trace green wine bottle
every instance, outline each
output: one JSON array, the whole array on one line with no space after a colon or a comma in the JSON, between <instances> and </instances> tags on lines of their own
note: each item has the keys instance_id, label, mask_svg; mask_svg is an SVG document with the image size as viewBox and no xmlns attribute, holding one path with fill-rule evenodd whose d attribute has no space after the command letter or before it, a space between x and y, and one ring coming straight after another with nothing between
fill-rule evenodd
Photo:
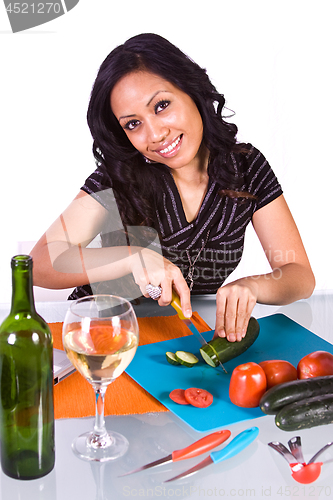
<instances>
[{"instance_id":1,"label":"green wine bottle","mask_svg":"<svg viewBox=\"0 0 333 500\"><path fill-rule=\"evenodd\" d=\"M13 289L10 315L0 325L0 420L1 464L3 472L10 477L18 479L35 479L46 475L53 469L55 460L54 441L53 373L53 344L51 332L47 324L36 312L33 295L32 268L32 257L20 254L11 259Z\"/></svg>"}]
</instances>

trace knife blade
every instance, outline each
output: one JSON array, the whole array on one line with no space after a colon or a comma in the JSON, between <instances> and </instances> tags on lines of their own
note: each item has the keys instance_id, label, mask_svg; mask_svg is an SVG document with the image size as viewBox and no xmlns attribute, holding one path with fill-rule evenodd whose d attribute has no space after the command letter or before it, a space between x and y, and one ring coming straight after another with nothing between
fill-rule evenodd
<instances>
[{"instance_id":1,"label":"knife blade","mask_svg":"<svg viewBox=\"0 0 333 500\"><path fill-rule=\"evenodd\" d=\"M198 330L190 319L184 316L181 308L180 299L176 292L173 290L172 294L172 298L171 305L176 311L178 315L178 316L186 325L190 330L193 335L195 336L202 346L207 344L207 342ZM227 372L225 368L221 362L219 361L220 366L227 375Z\"/></svg>"},{"instance_id":2,"label":"knife blade","mask_svg":"<svg viewBox=\"0 0 333 500\"><path fill-rule=\"evenodd\" d=\"M175 480L187 477L212 464L213 463L218 463L224 460L231 458L240 452L244 449L255 440L260 430L256 427L246 429L239 434L225 447L221 450L212 453L206 458L198 464L190 469L176 476L164 481L164 483L175 481Z\"/></svg>"},{"instance_id":3,"label":"knife blade","mask_svg":"<svg viewBox=\"0 0 333 500\"><path fill-rule=\"evenodd\" d=\"M136 473L143 470L152 468L160 465L178 461L186 459L189 459L209 451L224 442L230 437L231 433L229 430L224 430L222 431L218 431L208 435L193 443L187 447L182 449L173 451L170 455L167 456L150 463L144 465L136 469L130 471L117 477L121 477Z\"/></svg>"}]
</instances>

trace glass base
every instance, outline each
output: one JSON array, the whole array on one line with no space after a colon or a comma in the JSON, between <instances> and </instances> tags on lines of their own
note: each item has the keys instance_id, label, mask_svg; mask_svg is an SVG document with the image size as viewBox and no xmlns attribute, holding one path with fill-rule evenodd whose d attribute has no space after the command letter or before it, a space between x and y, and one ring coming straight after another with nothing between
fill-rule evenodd
<instances>
[{"instance_id":1,"label":"glass base","mask_svg":"<svg viewBox=\"0 0 333 500\"><path fill-rule=\"evenodd\" d=\"M128 440L122 435L116 432L109 432L104 440L107 444L100 446L96 445L96 442L93 446L88 443L92 440L93 432L88 432L77 437L72 444L72 449L76 456L83 460L101 462L105 462L119 458L125 454L129 446Z\"/></svg>"}]
</instances>

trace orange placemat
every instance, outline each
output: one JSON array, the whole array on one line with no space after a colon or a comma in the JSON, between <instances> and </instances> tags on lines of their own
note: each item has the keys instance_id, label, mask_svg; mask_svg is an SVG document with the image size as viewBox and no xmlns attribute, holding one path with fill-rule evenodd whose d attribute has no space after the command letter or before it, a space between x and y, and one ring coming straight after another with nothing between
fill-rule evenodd
<instances>
[{"instance_id":1,"label":"orange placemat","mask_svg":"<svg viewBox=\"0 0 333 500\"><path fill-rule=\"evenodd\" d=\"M108 387L105 400L105 415L121 415L163 411L168 410L125 373L124 373ZM95 401L93 388L79 373L76 372L55 386L54 390L55 418L74 418L91 416L95 415ZM176 315L165 317L138 318L140 335L139 346L189 335L189 331L185 324ZM55 348L63 349L62 338L62 323L49 323L52 332ZM191 320L201 333L211 329L195 311Z\"/></svg>"}]
</instances>

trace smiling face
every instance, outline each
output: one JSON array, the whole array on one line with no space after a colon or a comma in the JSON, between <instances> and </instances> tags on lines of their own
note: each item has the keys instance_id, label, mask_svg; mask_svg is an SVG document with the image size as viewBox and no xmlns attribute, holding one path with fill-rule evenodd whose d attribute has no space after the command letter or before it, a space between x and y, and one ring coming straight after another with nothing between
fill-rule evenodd
<instances>
[{"instance_id":1,"label":"smiling face","mask_svg":"<svg viewBox=\"0 0 333 500\"><path fill-rule=\"evenodd\" d=\"M157 75L146 71L130 73L119 80L112 90L110 100L112 110L133 146L142 154L150 160L163 163L174 170L186 166L198 165L201 157L199 151L203 137L203 126L201 116L194 102L188 95L168 81Z\"/></svg>"}]
</instances>

